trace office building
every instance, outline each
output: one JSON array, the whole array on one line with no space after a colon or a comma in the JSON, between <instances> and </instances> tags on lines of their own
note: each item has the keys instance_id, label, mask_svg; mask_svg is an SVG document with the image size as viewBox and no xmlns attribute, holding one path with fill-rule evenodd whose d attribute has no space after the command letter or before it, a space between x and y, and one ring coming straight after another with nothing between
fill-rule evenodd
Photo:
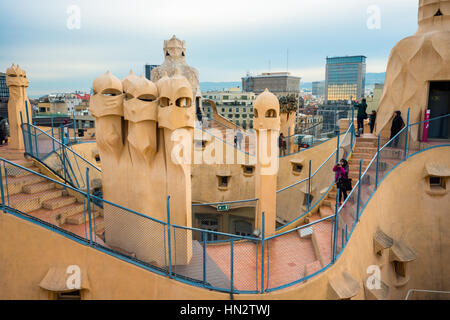
<instances>
[{"instance_id":1,"label":"office building","mask_svg":"<svg viewBox=\"0 0 450 320\"><path fill-rule=\"evenodd\" d=\"M270 73L262 73L261 75L253 76L248 75L242 78L242 87L244 92L252 92L256 94L262 93L266 88L275 95L280 96L291 94L299 95L300 91L300 77L293 76L288 72L274 72Z\"/></svg>"},{"instance_id":2,"label":"office building","mask_svg":"<svg viewBox=\"0 0 450 320\"><path fill-rule=\"evenodd\" d=\"M312 95L316 97L323 97L325 92L325 81L315 81L317 82L312 82Z\"/></svg>"},{"instance_id":3,"label":"office building","mask_svg":"<svg viewBox=\"0 0 450 320\"><path fill-rule=\"evenodd\" d=\"M216 104L218 114L226 118L237 125L247 129L253 128L253 105L256 95L252 92L243 92L238 88L231 88L227 91L212 91L203 93L203 99L208 99L214 101ZM212 119L212 111L209 104L203 104L203 112L207 117L208 119Z\"/></svg>"},{"instance_id":4,"label":"office building","mask_svg":"<svg viewBox=\"0 0 450 320\"><path fill-rule=\"evenodd\" d=\"M345 57L339 57L327 58L326 69L325 92L325 100L332 102L336 102L361 100L364 96L365 88L366 62L366 56L347 56Z\"/></svg>"},{"instance_id":5,"label":"office building","mask_svg":"<svg viewBox=\"0 0 450 320\"><path fill-rule=\"evenodd\" d=\"M6 84L6 74L1 72L0 73L0 116L3 117L8 117L8 110L7 106L9 98L9 90Z\"/></svg>"},{"instance_id":6,"label":"office building","mask_svg":"<svg viewBox=\"0 0 450 320\"><path fill-rule=\"evenodd\" d=\"M149 80L151 80L151 71L155 68L160 66L158 65L154 65L146 64L145 67L145 78Z\"/></svg>"}]
</instances>

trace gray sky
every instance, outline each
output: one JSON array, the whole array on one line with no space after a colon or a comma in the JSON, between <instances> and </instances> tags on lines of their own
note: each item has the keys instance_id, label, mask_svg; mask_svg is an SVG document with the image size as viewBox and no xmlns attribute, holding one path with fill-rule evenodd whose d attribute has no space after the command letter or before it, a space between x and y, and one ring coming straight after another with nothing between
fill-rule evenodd
<instances>
[{"instance_id":1,"label":"gray sky","mask_svg":"<svg viewBox=\"0 0 450 320\"><path fill-rule=\"evenodd\" d=\"M417 28L417 14L418 0L232 0L225 1L209 0L127 0L64 0L52 1L0 0L0 70L4 71L12 63L17 63L26 70L30 81L29 95L33 96L51 92L81 90L88 91L94 78L109 70L120 78L125 77L131 67L138 74L142 74L144 63L159 64L163 61L163 40L168 39L174 34L187 42L187 62L199 70L200 81L237 81L249 71L255 73L268 71L270 60L271 71L285 71L287 67L287 51L289 51L289 70L307 82L324 79L326 56L351 55L367 55L367 72L384 72L390 51L396 42L407 36L414 34ZM80 10L80 28L68 28L68 21L73 23L74 11L68 12L70 5L76 5Z\"/></svg>"}]
</instances>

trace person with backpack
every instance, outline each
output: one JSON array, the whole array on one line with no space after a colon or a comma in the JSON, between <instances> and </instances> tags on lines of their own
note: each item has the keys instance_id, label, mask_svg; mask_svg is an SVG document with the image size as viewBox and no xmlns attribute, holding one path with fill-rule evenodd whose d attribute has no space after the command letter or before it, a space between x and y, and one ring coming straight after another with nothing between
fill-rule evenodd
<instances>
[{"instance_id":1,"label":"person with backpack","mask_svg":"<svg viewBox=\"0 0 450 320\"><path fill-rule=\"evenodd\" d=\"M399 137L398 133L404 128L405 124L401 116L401 111L398 110L394 112L394 116L391 127L391 133L390 137L391 141L394 138L390 145L392 146L392 143L394 148L397 148L399 141Z\"/></svg>"},{"instance_id":2,"label":"person with backpack","mask_svg":"<svg viewBox=\"0 0 450 320\"><path fill-rule=\"evenodd\" d=\"M358 137L362 134L364 133L364 120L367 119L367 115L366 111L367 107L366 99L364 98L360 104L355 104L354 107L357 108L357 128L358 130L356 136Z\"/></svg>"},{"instance_id":3,"label":"person with backpack","mask_svg":"<svg viewBox=\"0 0 450 320\"><path fill-rule=\"evenodd\" d=\"M347 198L347 191L351 190L351 180L348 178L349 168L348 162L344 159L341 159L339 163L337 163L333 168L334 173L335 171L335 180L336 186L339 190L339 207Z\"/></svg>"}]
</instances>

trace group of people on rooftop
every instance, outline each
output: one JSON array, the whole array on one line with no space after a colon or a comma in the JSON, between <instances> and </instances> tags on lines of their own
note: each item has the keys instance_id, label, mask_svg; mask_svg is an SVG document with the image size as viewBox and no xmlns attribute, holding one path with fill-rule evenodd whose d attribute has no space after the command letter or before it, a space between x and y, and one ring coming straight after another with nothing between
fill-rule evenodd
<instances>
[{"instance_id":1,"label":"group of people on rooftop","mask_svg":"<svg viewBox=\"0 0 450 320\"><path fill-rule=\"evenodd\" d=\"M335 183L339 191L339 206L347 197L347 192L352 189L352 179L349 179L348 175L349 171L349 167L348 163L344 158L332 168L335 173ZM376 117L376 111L373 110L371 114L367 115L366 111L367 107L366 99L362 99L362 102L354 104L354 106L357 110L357 131L356 136L359 137L364 133L364 120L369 118L370 133L373 133ZM399 132L406 126L401 115L401 111L395 111L394 113L391 128L390 141L389 147L397 148L399 141Z\"/></svg>"}]
</instances>

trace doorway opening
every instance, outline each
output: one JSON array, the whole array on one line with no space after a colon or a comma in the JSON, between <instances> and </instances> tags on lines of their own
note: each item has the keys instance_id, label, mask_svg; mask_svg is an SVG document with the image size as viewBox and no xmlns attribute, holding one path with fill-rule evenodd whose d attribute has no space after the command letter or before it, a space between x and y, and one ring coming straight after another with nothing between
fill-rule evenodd
<instances>
[{"instance_id":1,"label":"doorway opening","mask_svg":"<svg viewBox=\"0 0 450 320\"><path fill-rule=\"evenodd\" d=\"M430 118L432 119L441 116L446 115L450 113L450 81L432 81L430 83L428 103L428 107L430 110ZM450 117L445 117L430 122L429 134L429 138L434 139L450 139Z\"/></svg>"}]
</instances>

